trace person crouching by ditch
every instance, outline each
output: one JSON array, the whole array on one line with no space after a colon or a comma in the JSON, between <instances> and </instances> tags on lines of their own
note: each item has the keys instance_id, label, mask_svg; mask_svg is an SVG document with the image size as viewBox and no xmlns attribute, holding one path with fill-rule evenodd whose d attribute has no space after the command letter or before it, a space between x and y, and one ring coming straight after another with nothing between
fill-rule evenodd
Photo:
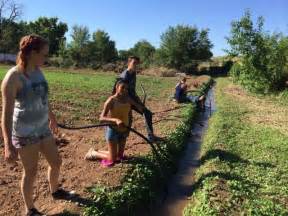
<instances>
[{"instance_id":1,"label":"person crouching by ditch","mask_svg":"<svg viewBox=\"0 0 288 216\"><path fill-rule=\"evenodd\" d=\"M37 166L39 158L39 151L45 157L49 165L48 174L49 187L53 198L58 198L63 195L63 190L58 187L58 180L61 163L61 159L54 139L52 133L57 133L57 123L48 100L48 84L40 68L44 64L49 52L48 42L40 36L34 35L28 35L21 38L17 61L17 65L8 71L3 80L1 88L2 94L2 103L3 107L2 114L2 132L4 140L5 150L5 158L8 162L13 163L18 159L18 154L23 165L23 175L21 183L21 190L25 206L26 215L42 215L35 207L33 201L33 185L35 181L37 170Z\"/></svg>"},{"instance_id":2,"label":"person crouching by ditch","mask_svg":"<svg viewBox=\"0 0 288 216\"><path fill-rule=\"evenodd\" d=\"M100 116L100 123L108 123L112 125L106 127L106 139L108 146L108 151L99 150L95 151L92 147L85 156L86 161L87 160L102 159L101 163L104 167L108 167L113 166L116 162L121 161L125 159L124 152L126 141L129 134L129 131L126 126L129 126L129 115L132 106L136 106L140 110L142 111L142 107L141 107L130 98L128 94L128 84L123 80L119 80L116 84L116 91L114 95L110 96L104 104L104 108Z\"/></svg>"},{"instance_id":3,"label":"person crouching by ditch","mask_svg":"<svg viewBox=\"0 0 288 216\"><path fill-rule=\"evenodd\" d=\"M186 83L186 79L184 76L177 84L175 88L175 93L174 97L177 102L180 103L190 102L194 103L202 109L204 108L205 99L205 95L197 96L187 95L188 91L188 87Z\"/></svg>"}]
</instances>

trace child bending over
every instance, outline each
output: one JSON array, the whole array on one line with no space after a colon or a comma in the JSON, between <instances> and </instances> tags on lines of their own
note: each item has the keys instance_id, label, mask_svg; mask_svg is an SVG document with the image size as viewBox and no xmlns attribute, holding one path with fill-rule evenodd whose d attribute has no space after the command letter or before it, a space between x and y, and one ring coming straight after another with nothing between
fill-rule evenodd
<instances>
[{"instance_id":1,"label":"child bending over","mask_svg":"<svg viewBox=\"0 0 288 216\"><path fill-rule=\"evenodd\" d=\"M127 83L122 80L119 80L116 85L116 91L114 95L110 96L104 104L104 108L100 116L100 123L108 123L112 125L106 127L106 139L108 146L108 151L100 150L96 151L91 148L88 152L85 157L86 160L101 159L101 164L106 167L114 166L115 162L120 161L124 159L124 151L127 138L129 134L129 129L126 127L129 126L129 114L131 111L131 107L134 106L141 110L142 108L128 96L128 87Z\"/></svg>"}]
</instances>

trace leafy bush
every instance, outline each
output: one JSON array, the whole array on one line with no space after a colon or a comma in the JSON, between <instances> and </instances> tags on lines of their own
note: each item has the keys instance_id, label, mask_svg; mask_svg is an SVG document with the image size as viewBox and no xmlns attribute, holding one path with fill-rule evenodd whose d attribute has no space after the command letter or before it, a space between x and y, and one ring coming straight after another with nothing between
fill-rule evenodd
<instances>
[{"instance_id":1,"label":"leafy bush","mask_svg":"<svg viewBox=\"0 0 288 216\"><path fill-rule=\"evenodd\" d=\"M238 63L234 63L229 72L229 75L234 79L232 80L238 82L240 77L241 69L241 65Z\"/></svg>"},{"instance_id":2,"label":"leafy bush","mask_svg":"<svg viewBox=\"0 0 288 216\"><path fill-rule=\"evenodd\" d=\"M153 60L153 56L155 52L155 47L151 45L148 41L144 40L142 40L138 42L134 45L134 47L129 50L129 54L130 53L137 56L141 59L141 66L144 68L146 68L150 66Z\"/></svg>"},{"instance_id":3,"label":"leafy bush","mask_svg":"<svg viewBox=\"0 0 288 216\"><path fill-rule=\"evenodd\" d=\"M54 56L50 58L49 57L48 64L49 66L60 67L64 68L68 68L73 66L73 61L72 59L68 57L65 58L61 56L58 57Z\"/></svg>"},{"instance_id":4,"label":"leafy bush","mask_svg":"<svg viewBox=\"0 0 288 216\"><path fill-rule=\"evenodd\" d=\"M156 51L155 56L155 63L161 65L178 69L188 73L194 70L198 66L195 64L195 60L204 60L209 59L213 56L210 50L213 46L211 42L208 37L209 30L206 29L199 31L198 28L189 26L178 25L175 27L169 27L168 30L161 35L161 43L160 48Z\"/></svg>"},{"instance_id":5,"label":"leafy bush","mask_svg":"<svg viewBox=\"0 0 288 216\"><path fill-rule=\"evenodd\" d=\"M232 68L230 74L245 87L251 91L264 93L281 89L284 86L288 60L288 38L280 34L271 34L271 35L263 30L264 21L263 17L259 17L255 28L251 18L250 12L246 11L244 16L238 21L232 22L231 35L226 39L230 46L230 50L227 50L228 54L240 57L241 66L238 65Z\"/></svg>"}]
</instances>

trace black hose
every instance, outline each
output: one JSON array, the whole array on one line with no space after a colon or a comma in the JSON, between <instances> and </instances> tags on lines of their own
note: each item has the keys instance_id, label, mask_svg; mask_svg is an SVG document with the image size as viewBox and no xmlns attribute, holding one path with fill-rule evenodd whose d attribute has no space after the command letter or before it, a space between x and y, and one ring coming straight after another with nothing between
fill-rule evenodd
<instances>
[{"instance_id":1,"label":"black hose","mask_svg":"<svg viewBox=\"0 0 288 216\"><path fill-rule=\"evenodd\" d=\"M93 128L109 126L111 126L114 124L105 123L95 124L83 126L75 127L70 127L63 124L59 124L58 122L58 126L61 128L69 130L77 130ZM133 132L137 135L139 136L147 142L147 143L152 144L153 144L149 139L142 134L136 130L130 127L126 126L125 126L127 129Z\"/></svg>"},{"instance_id":2,"label":"black hose","mask_svg":"<svg viewBox=\"0 0 288 216\"><path fill-rule=\"evenodd\" d=\"M107 123L97 124L89 125L77 127L70 127L63 124L58 123L58 127L69 130L78 130L85 129L94 128L107 126L111 126L112 125Z\"/></svg>"},{"instance_id":3,"label":"black hose","mask_svg":"<svg viewBox=\"0 0 288 216\"><path fill-rule=\"evenodd\" d=\"M142 134L136 130L130 127L126 126L125 126L126 128L134 133L143 139L151 146L152 150L156 157L157 162L158 160L159 166L161 166L160 157L161 159L161 157L153 143L146 137ZM106 123L89 125L76 127L70 127L63 124L59 124L58 122L58 126L61 128L69 130L76 130L85 129L101 127L110 126L113 124Z\"/></svg>"}]
</instances>

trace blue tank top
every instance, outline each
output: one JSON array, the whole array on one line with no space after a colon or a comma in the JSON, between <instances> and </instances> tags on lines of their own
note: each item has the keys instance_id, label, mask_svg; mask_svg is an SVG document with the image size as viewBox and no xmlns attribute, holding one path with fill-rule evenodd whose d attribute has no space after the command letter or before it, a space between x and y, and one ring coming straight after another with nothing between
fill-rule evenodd
<instances>
[{"instance_id":1,"label":"blue tank top","mask_svg":"<svg viewBox=\"0 0 288 216\"><path fill-rule=\"evenodd\" d=\"M17 94L15 101L13 117L12 136L19 137L37 137L46 136L52 133L49 128L48 114L49 110L48 103L48 84L42 72L38 69L37 69L29 75L29 78L24 76L24 74L20 73L20 79L22 83L23 87ZM17 70L17 67L15 67L10 70Z\"/></svg>"}]
</instances>

